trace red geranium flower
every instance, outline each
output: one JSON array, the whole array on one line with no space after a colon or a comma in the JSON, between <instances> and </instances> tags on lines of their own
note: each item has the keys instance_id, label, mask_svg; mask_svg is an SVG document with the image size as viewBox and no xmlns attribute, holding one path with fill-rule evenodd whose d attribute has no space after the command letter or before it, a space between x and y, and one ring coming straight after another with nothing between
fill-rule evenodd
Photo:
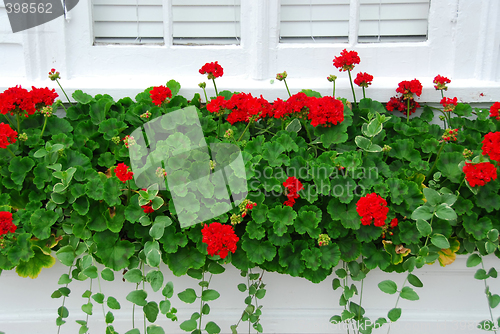
<instances>
[{"instance_id":1,"label":"red geranium flower","mask_svg":"<svg viewBox=\"0 0 500 334\"><path fill-rule=\"evenodd\" d=\"M357 212L361 217L361 221L362 225L370 225L373 219L374 226L380 227L385 225L385 221L387 218L387 214L389 210L386 200L381 197L375 193L371 193L359 199L356 205L357 207Z\"/></svg>"},{"instance_id":2,"label":"red geranium flower","mask_svg":"<svg viewBox=\"0 0 500 334\"><path fill-rule=\"evenodd\" d=\"M496 168L492 163L488 162L476 163L472 163L466 162L463 168L463 172L465 173L465 178L471 187L480 186L484 186L488 182L497 178L497 172Z\"/></svg>"},{"instance_id":3,"label":"red geranium flower","mask_svg":"<svg viewBox=\"0 0 500 334\"><path fill-rule=\"evenodd\" d=\"M360 59L357 52L355 51L347 51L345 48L342 52L341 50L340 56L336 57L334 57L333 64L336 68L339 68L339 71L349 71L353 70L355 64L359 64L360 63Z\"/></svg>"},{"instance_id":4,"label":"red geranium flower","mask_svg":"<svg viewBox=\"0 0 500 334\"><path fill-rule=\"evenodd\" d=\"M446 84L451 82L451 80L447 78L440 75L438 75L434 78L433 83L435 84L434 88L437 90L447 90Z\"/></svg>"},{"instance_id":5,"label":"red geranium flower","mask_svg":"<svg viewBox=\"0 0 500 334\"><path fill-rule=\"evenodd\" d=\"M300 197L299 196L298 191L302 190L303 186L301 182L295 177L288 177L288 178L283 184L285 188L285 193L288 199L288 200L284 202L284 205L292 207L295 203L295 199Z\"/></svg>"},{"instance_id":6,"label":"red geranium flower","mask_svg":"<svg viewBox=\"0 0 500 334\"><path fill-rule=\"evenodd\" d=\"M444 97L440 102L442 105L444 109L442 110L445 112L449 112L454 110L457 103L458 102L457 97L452 98L454 99Z\"/></svg>"},{"instance_id":7,"label":"red geranium flower","mask_svg":"<svg viewBox=\"0 0 500 334\"><path fill-rule=\"evenodd\" d=\"M500 122L500 117L499 113L500 107L500 102L495 102L490 108L490 117L495 117L497 121L498 119Z\"/></svg>"},{"instance_id":8,"label":"red geranium flower","mask_svg":"<svg viewBox=\"0 0 500 334\"><path fill-rule=\"evenodd\" d=\"M373 76L367 73L361 72L359 73L358 73L356 79L355 77L354 83L360 87L367 87L372 84Z\"/></svg>"},{"instance_id":9,"label":"red geranium flower","mask_svg":"<svg viewBox=\"0 0 500 334\"><path fill-rule=\"evenodd\" d=\"M405 114L406 114L407 104L408 100L404 100L402 95L401 97L391 97L390 101L387 103L386 107L388 111L392 111L397 110ZM410 115L416 111L416 109L420 107L419 103L414 100L415 99L410 99Z\"/></svg>"},{"instance_id":10,"label":"red geranium flower","mask_svg":"<svg viewBox=\"0 0 500 334\"><path fill-rule=\"evenodd\" d=\"M207 110L211 112L212 113L218 113L222 111L226 108L226 101L224 97L225 96L219 96L216 98L211 100L206 106Z\"/></svg>"},{"instance_id":11,"label":"red geranium flower","mask_svg":"<svg viewBox=\"0 0 500 334\"><path fill-rule=\"evenodd\" d=\"M13 224L12 220L12 214L11 212L1 211L0 214L0 236L5 235L10 232L10 233L14 233L16 231L17 227L17 226Z\"/></svg>"},{"instance_id":12,"label":"red geranium flower","mask_svg":"<svg viewBox=\"0 0 500 334\"><path fill-rule=\"evenodd\" d=\"M400 93L404 96L404 100L408 98L413 99L413 94L420 96L422 93L422 89L423 87L419 80L415 79L414 79L410 81L403 81L398 84L398 89L397 87L396 92Z\"/></svg>"},{"instance_id":13,"label":"red geranium flower","mask_svg":"<svg viewBox=\"0 0 500 334\"><path fill-rule=\"evenodd\" d=\"M25 89L20 86L15 86L17 87L12 87L0 94L0 113L5 115L9 112L13 115L15 112L20 114L24 112L26 117L35 113L36 110L32 98L31 94Z\"/></svg>"},{"instance_id":14,"label":"red geranium flower","mask_svg":"<svg viewBox=\"0 0 500 334\"><path fill-rule=\"evenodd\" d=\"M483 146L482 147L482 154L484 155L488 155L488 157L492 160L494 160L500 162L500 132L490 132L484 136L484 138L482 142Z\"/></svg>"},{"instance_id":15,"label":"red geranium flower","mask_svg":"<svg viewBox=\"0 0 500 334\"><path fill-rule=\"evenodd\" d=\"M201 231L203 237L202 242L207 244L207 251L210 256L219 255L223 260L227 255L230 250L233 254L236 250L236 244L239 240L234 231L232 225L226 225L216 222L210 224L206 224Z\"/></svg>"},{"instance_id":16,"label":"red geranium flower","mask_svg":"<svg viewBox=\"0 0 500 334\"><path fill-rule=\"evenodd\" d=\"M250 94L242 93L232 95L230 100L225 102L225 108L231 111L226 120L232 124L239 122L247 122L247 123L251 120L255 121L263 117L268 116L271 112L271 106L267 100L266 101L263 97L257 98L254 97Z\"/></svg>"},{"instance_id":17,"label":"red geranium flower","mask_svg":"<svg viewBox=\"0 0 500 334\"><path fill-rule=\"evenodd\" d=\"M217 61L214 62L208 63L207 63L200 68L199 73L202 74L208 74L208 79L214 79L222 76L223 74L223 68L219 65Z\"/></svg>"},{"instance_id":18,"label":"red geranium flower","mask_svg":"<svg viewBox=\"0 0 500 334\"><path fill-rule=\"evenodd\" d=\"M398 220L397 218L393 218L390 223L390 227L393 228L397 226L398 226Z\"/></svg>"},{"instance_id":19,"label":"red geranium flower","mask_svg":"<svg viewBox=\"0 0 500 334\"><path fill-rule=\"evenodd\" d=\"M39 110L47 106L52 106L55 100L59 95L55 92L55 89L50 90L50 89L46 87L44 88L36 88L32 86L32 87L31 93L30 91L31 97L36 109Z\"/></svg>"},{"instance_id":20,"label":"red geranium flower","mask_svg":"<svg viewBox=\"0 0 500 334\"><path fill-rule=\"evenodd\" d=\"M18 134L18 133L11 128L9 124L4 124L5 123L0 123L0 148L7 148L7 146L16 142L16 138Z\"/></svg>"},{"instance_id":21,"label":"red geranium flower","mask_svg":"<svg viewBox=\"0 0 500 334\"><path fill-rule=\"evenodd\" d=\"M143 209L144 213L148 214L149 213L153 213L154 211L154 209L152 207L152 202L150 199L150 203L146 204L147 205L142 205L141 208Z\"/></svg>"},{"instance_id":22,"label":"red geranium flower","mask_svg":"<svg viewBox=\"0 0 500 334\"><path fill-rule=\"evenodd\" d=\"M154 88L150 91L150 95L152 100L155 105L159 106L163 105L161 104L167 100L167 99L172 97L172 93L170 89L168 87L162 86L158 86Z\"/></svg>"},{"instance_id":23,"label":"red geranium flower","mask_svg":"<svg viewBox=\"0 0 500 334\"><path fill-rule=\"evenodd\" d=\"M129 167L123 163L121 163L116 166L114 170L114 171L116 175L119 179L121 181L124 183L129 180L132 180L133 178L133 172L129 171Z\"/></svg>"},{"instance_id":24,"label":"red geranium flower","mask_svg":"<svg viewBox=\"0 0 500 334\"><path fill-rule=\"evenodd\" d=\"M450 141L456 141L457 139L457 137L458 129L446 129L444 134L442 135L442 139L445 141L449 142Z\"/></svg>"},{"instance_id":25,"label":"red geranium flower","mask_svg":"<svg viewBox=\"0 0 500 334\"><path fill-rule=\"evenodd\" d=\"M329 96L325 96L321 98L317 98L313 97L309 98L309 110L308 117L311 121L311 125L315 127L319 125L331 126L331 124L335 125L342 122L344 119L344 106L341 101Z\"/></svg>"}]
</instances>

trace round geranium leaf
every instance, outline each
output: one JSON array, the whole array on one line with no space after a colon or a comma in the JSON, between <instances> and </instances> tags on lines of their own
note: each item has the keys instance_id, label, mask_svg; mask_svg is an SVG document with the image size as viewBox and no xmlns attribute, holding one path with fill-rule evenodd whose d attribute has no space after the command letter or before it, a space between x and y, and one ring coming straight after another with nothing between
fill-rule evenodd
<instances>
[{"instance_id":1,"label":"round geranium leaf","mask_svg":"<svg viewBox=\"0 0 500 334\"><path fill-rule=\"evenodd\" d=\"M378 284L379 289L384 292L389 294L393 294L397 292L397 285L394 281L390 280L384 280Z\"/></svg>"}]
</instances>

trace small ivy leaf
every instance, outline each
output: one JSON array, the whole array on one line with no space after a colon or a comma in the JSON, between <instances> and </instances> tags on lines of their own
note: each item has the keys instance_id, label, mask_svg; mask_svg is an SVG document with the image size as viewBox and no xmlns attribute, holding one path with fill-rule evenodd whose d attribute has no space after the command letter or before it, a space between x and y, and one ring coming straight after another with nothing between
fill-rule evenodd
<instances>
[{"instance_id":1,"label":"small ivy leaf","mask_svg":"<svg viewBox=\"0 0 500 334\"><path fill-rule=\"evenodd\" d=\"M128 331L124 334L141 334L139 329L134 328L134 329Z\"/></svg>"},{"instance_id":2,"label":"small ivy leaf","mask_svg":"<svg viewBox=\"0 0 500 334\"><path fill-rule=\"evenodd\" d=\"M110 324L114 322L114 316L112 312L108 311L105 317L105 320L106 324Z\"/></svg>"},{"instance_id":3,"label":"small ivy leaf","mask_svg":"<svg viewBox=\"0 0 500 334\"><path fill-rule=\"evenodd\" d=\"M101 275L102 278L107 281L113 281L114 279L114 272L110 269L108 268L106 268L102 270Z\"/></svg>"},{"instance_id":4,"label":"small ivy leaf","mask_svg":"<svg viewBox=\"0 0 500 334\"><path fill-rule=\"evenodd\" d=\"M219 326L215 323L211 321L206 324L205 329L209 334L216 334L220 333L221 330Z\"/></svg>"},{"instance_id":5,"label":"small ivy leaf","mask_svg":"<svg viewBox=\"0 0 500 334\"><path fill-rule=\"evenodd\" d=\"M424 220L428 220L432 218L433 214L431 211L431 208L428 206L424 205L419 207L412 212L411 218L415 220L420 219Z\"/></svg>"},{"instance_id":6,"label":"small ivy leaf","mask_svg":"<svg viewBox=\"0 0 500 334\"><path fill-rule=\"evenodd\" d=\"M143 290L136 290L129 293L126 298L129 301L139 306L144 306L147 304L146 300L147 296L147 292Z\"/></svg>"},{"instance_id":7,"label":"small ivy leaf","mask_svg":"<svg viewBox=\"0 0 500 334\"><path fill-rule=\"evenodd\" d=\"M331 317L329 321L334 324L336 324L342 322L342 320L341 316L337 315L335 315Z\"/></svg>"},{"instance_id":8,"label":"small ivy leaf","mask_svg":"<svg viewBox=\"0 0 500 334\"><path fill-rule=\"evenodd\" d=\"M480 264L482 261L481 257L477 254L473 253L475 254L471 254L468 258L466 264L467 267L474 267Z\"/></svg>"},{"instance_id":9,"label":"small ivy leaf","mask_svg":"<svg viewBox=\"0 0 500 334\"><path fill-rule=\"evenodd\" d=\"M121 308L121 307L118 301L113 297L108 297L107 300L107 305L110 309L114 309L116 310Z\"/></svg>"},{"instance_id":10,"label":"small ivy leaf","mask_svg":"<svg viewBox=\"0 0 500 334\"><path fill-rule=\"evenodd\" d=\"M419 297L417 293L410 287L403 287L400 293L401 298L402 298L413 301L418 300L419 300Z\"/></svg>"},{"instance_id":11,"label":"small ivy leaf","mask_svg":"<svg viewBox=\"0 0 500 334\"><path fill-rule=\"evenodd\" d=\"M165 334L165 333L162 327L155 325L151 325L147 327L147 334Z\"/></svg>"},{"instance_id":12,"label":"small ivy leaf","mask_svg":"<svg viewBox=\"0 0 500 334\"><path fill-rule=\"evenodd\" d=\"M148 302L143 308L143 311L148 321L152 323L156 321L159 312L159 308L157 303L153 301L150 301L152 302Z\"/></svg>"},{"instance_id":13,"label":"small ivy leaf","mask_svg":"<svg viewBox=\"0 0 500 334\"><path fill-rule=\"evenodd\" d=\"M488 301L491 308L495 308L500 302L500 296L497 294L493 295L488 296Z\"/></svg>"},{"instance_id":14,"label":"small ivy leaf","mask_svg":"<svg viewBox=\"0 0 500 334\"><path fill-rule=\"evenodd\" d=\"M453 220L457 219L457 216L455 212L448 204L444 203L441 203L436 209L435 214L438 218L446 220Z\"/></svg>"},{"instance_id":15,"label":"small ivy leaf","mask_svg":"<svg viewBox=\"0 0 500 334\"><path fill-rule=\"evenodd\" d=\"M180 328L185 331L189 332L193 331L197 328L197 324L196 320L191 319L185 321L180 324Z\"/></svg>"},{"instance_id":16,"label":"small ivy leaf","mask_svg":"<svg viewBox=\"0 0 500 334\"><path fill-rule=\"evenodd\" d=\"M401 315L401 308L392 308L388 313L388 318L393 322L397 321L400 317Z\"/></svg>"},{"instance_id":17,"label":"small ivy leaf","mask_svg":"<svg viewBox=\"0 0 500 334\"><path fill-rule=\"evenodd\" d=\"M495 268L493 266L488 272L488 276L493 278L497 278L498 274Z\"/></svg>"},{"instance_id":18,"label":"small ivy leaf","mask_svg":"<svg viewBox=\"0 0 500 334\"><path fill-rule=\"evenodd\" d=\"M105 295L101 293L97 293L92 296L92 297L94 300L95 301L99 304L103 304Z\"/></svg>"},{"instance_id":19,"label":"small ivy leaf","mask_svg":"<svg viewBox=\"0 0 500 334\"><path fill-rule=\"evenodd\" d=\"M196 299L197 298L195 290L191 288L189 288L179 293L178 294L178 298L182 301L188 304L189 304L193 303Z\"/></svg>"},{"instance_id":20,"label":"small ivy leaf","mask_svg":"<svg viewBox=\"0 0 500 334\"><path fill-rule=\"evenodd\" d=\"M341 283L339 279L337 278L335 278L334 280L333 278L332 285L333 290L334 290L338 289L341 285Z\"/></svg>"},{"instance_id":21,"label":"small ivy leaf","mask_svg":"<svg viewBox=\"0 0 500 334\"><path fill-rule=\"evenodd\" d=\"M92 315L93 305L91 302L86 303L88 304L83 304L81 308L83 312L89 315Z\"/></svg>"},{"instance_id":22,"label":"small ivy leaf","mask_svg":"<svg viewBox=\"0 0 500 334\"><path fill-rule=\"evenodd\" d=\"M480 280L484 280L488 278L489 277L485 270L483 269L478 269L475 274L474 277L476 279Z\"/></svg>"},{"instance_id":23,"label":"small ivy leaf","mask_svg":"<svg viewBox=\"0 0 500 334\"><path fill-rule=\"evenodd\" d=\"M67 308L63 306L61 306L60 308L59 306L57 313L59 317L63 318L67 318L69 316L69 312Z\"/></svg>"},{"instance_id":24,"label":"small ivy leaf","mask_svg":"<svg viewBox=\"0 0 500 334\"><path fill-rule=\"evenodd\" d=\"M210 301L218 299L220 296L220 295L216 290L208 289L206 291L205 289L202 293L201 299L204 301Z\"/></svg>"},{"instance_id":25,"label":"small ivy leaf","mask_svg":"<svg viewBox=\"0 0 500 334\"><path fill-rule=\"evenodd\" d=\"M416 287L423 287L423 284L418 277L412 274L409 274L408 277L408 282L412 285Z\"/></svg>"},{"instance_id":26,"label":"small ivy leaf","mask_svg":"<svg viewBox=\"0 0 500 334\"><path fill-rule=\"evenodd\" d=\"M243 283L239 283L237 287L239 291L244 292L245 292L247 288L245 284Z\"/></svg>"},{"instance_id":27,"label":"small ivy leaf","mask_svg":"<svg viewBox=\"0 0 500 334\"><path fill-rule=\"evenodd\" d=\"M173 295L174 290L173 285L173 284L170 280L165 286L163 290L162 291L162 295L166 298L171 298Z\"/></svg>"},{"instance_id":28,"label":"small ivy leaf","mask_svg":"<svg viewBox=\"0 0 500 334\"><path fill-rule=\"evenodd\" d=\"M347 310L344 310L341 314L341 320L344 321L354 318L356 315L356 314Z\"/></svg>"},{"instance_id":29,"label":"small ivy leaf","mask_svg":"<svg viewBox=\"0 0 500 334\"><path fill-rule=\"evenodd\" d=\"M394 281L390 280L384 280L378 284L379 289L384 292L389 294L393 294L397 292L397 285Z\"/></svg>"},{"instance_id":30,"label":"small ivy leaf","mask_svg":"<svg viewBox=\"0 0 500 334\"><path fill-rule=\"evenodd\" d=\"M431 243L437 247L441 248L442 249L446 249L450 248L450 245L448 240L444 235L436 233L431 238Z\"/></svg>"},{"instance_id":31,"label":"small ivy leaf","mask_svg":"<svg viewBox=\"0 0 500 334\"><path fill-rule=\"evenodd\" d=\"M428 236L432 233L432 228L430 224L426 221L422 219L417 219L416 225L418 230L423 237Z\"/></svg>"},{"instance_id":32,"label":"small ivy leaf","mask_svg":"<svg viewBox=\"0 0 500 334\"><path fill-rule=\"evenodd\" d=\"M128 271L124 274L124 279L131 283L138 283L142 281L143 280L143 276L141 271L140 270L135 268Z\"/></svg>"}]
</instances>

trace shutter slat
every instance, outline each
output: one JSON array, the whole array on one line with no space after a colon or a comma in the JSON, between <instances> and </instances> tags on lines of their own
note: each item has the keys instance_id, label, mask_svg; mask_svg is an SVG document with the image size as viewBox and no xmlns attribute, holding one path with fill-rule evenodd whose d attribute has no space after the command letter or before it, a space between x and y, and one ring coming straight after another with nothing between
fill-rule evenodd
<instances>
[{"instance_id":1,"label":"shutter slat","mask_svg":"<svg viewBox=\"0 0 500 334\"><path fill-rule=\"evenodd\" d=\"M280 23L280 34L281 42L288 42L298 38L340 38L347 39L349 26L349 15L350 9L349 4L349 0L340 0L335 1L329 0L281 0ZM321 41L330 41L327 39L321 39Z\"/></svg>"},{"instance_id":2,"label":"shutter slat","mask_svg":"<svg viewBox=\"0 0 500 334\"><path fill-rule=\"evenodd\" d=\"M380 24L380 36L425 36L427 33L427 21L425 20L417 21L419 20L411 20L407 21L382 21ZM367 21L361 26L360 24L359 36L378 36L378 21Z\"/></svg>"},{"instance_id":3,"label":"shutter slat","mask_svg":"<svg viewBox=\"0 0 500 334\"><path fill-rule=\"evenodd\" d=\"M94 21L97 22L102 21L111 22L115 21L120 22L126 21L135 22L137 21L137 13L139 14L138 19L141 22L163 22L163 16L161 10L156 6L142 6L137 9L135 6L120 6L117 8L113 6L105 5L107 6L99 6L99 9L94 12Z\"/></svg>"},{"instance_id":4,"label":"shutter slat","mask_svg":"<svg viewBox=\"0 0 500 334\"><path fill-rule=\"evenodd\" d=\"M174 44L239 44L240 32L240 0L172 0L172 35Z\"/></svg>"},{"instance_id":5,"label":"shutter slat","mask_svg":"<svg viewBox=\"0 0 500 334\"><path fill-rule=\"evenodd\" d=\"M94 26L94 34L100 38L137 38L137 24L134 22L96 22ZM145 22L139 26L139 36L146 38L158 38L163 37L163 23Z\"/></svg>"},{"instance_id":6,"label":"shutter slat","mask_svg":"<svg viewBox=\"0 0 500 334\"><path fill-rule=\"evenodd\" d=\"M420 19L427 20L429 9L428 4L422 3L417 4L389 4L381 6L380 15L380 19L383 20L401 20L399 21ZM360 21L371 20L379 20L379 5L368 5L366 6L361 6L360 11Z\"/></svg>"}]
</instances>

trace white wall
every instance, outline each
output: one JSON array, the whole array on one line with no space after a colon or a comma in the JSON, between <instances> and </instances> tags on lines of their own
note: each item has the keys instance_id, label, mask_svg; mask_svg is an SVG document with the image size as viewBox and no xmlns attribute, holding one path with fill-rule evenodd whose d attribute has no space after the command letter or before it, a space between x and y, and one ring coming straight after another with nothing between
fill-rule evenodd
<instances>
[{"instance_id":1,"label":"white wall","mask_svg":"<svg viewBox=\"0 0 500 334\"><path fill-rule=\"evenodd\" d=\"M415 288L420 296L418 301L400 300L398 307L402 307L402 318L392 326L391 334L435 334L482 333L474 327L480 321L489 317L483 282L472 278L477 268L465 268L466 256L459 256L456 262L444 268L437 264L424 266L414 272L424 284L424 288ZM281 333L285 334L300 333L347 333L341 327L329 323L330 317L343 311L338 305L341 290L333 291L331 287L333 275L317 285L304 279L266 272L263 279L266 284L267 294L261 301L263 306L261 321L265 333ZM50 299L52 292L59 287L57 282L61 274L67 273L68 268L58 263L55 267L43 270L38 279L21 278L13 271L1 273L0 284L3 288L0 299L0 330L8 334L43 334L56 332L55 319L62 299ZM245 306L243 301L246 294L237 291L237 284L246 282L234 267L228 266L225 273L213 276L210 287L220 292L221 296L218 300L210 302L211 312L203 322L214 321L221 327L223 333L230 333L230 326L237 322ZM386 315L388 311L395 306L397 296L385 294L378 289L377 284L383 280L392 279L401 287L406 274L389 274L376 270L370 272L365 280L362 305L366 308L366 315L373 320ZM178 293L189 287L199 292L198 281L186 276L176 277L167 269L163 267L166 282L173 281L175 290L171 306L178 308L179 322L172 322L160 314L158 323L169 334L186 333L179 329L180 321L188 320L192 313L199 310L199 302L189 305L176 298ZM120 334L131 329L132 306L124 297L135 288L135 284L122 282L121 272L115 272L115 282L101 281L103 294L117 298L122 306L122 310L114 310L115 328ZM78 332L79 327L74 320L86 320L80 306L88 301L80 296L89 286L89 280L83 282L75 281L68 286L72 291L65 304L71 314L61 329L61 334ZM104 319L102 309L94 302L94 312L89 321L90 333L104 333ZM500 294L500 281L493 279L487 279L493 294ZM491 255L484 260L486 270L493 266L498 266L499 259ZM136 311L136 325L142 332L143 324L142 311L139 307ZM159 301L163 299L160 292L154 293L149 289L148 300ZM244 333L248 326L246 322L239 327L238 332ZM93 280L93 293L99 292L97 281ZM387 333L387 327L382 327L372 333ZM500 316L499 308L493 310L494 320Z\"/></svg>"},{"instance_id":2,"label":"white wall","mask_svg":"<svg viewBox=\"0 0 500 334\"><path fill-rule=\"evenodd\" d=\"M279 0L243 0L241 4L241 45L201 46L171 45L171 24L165 23L165 45L92 45L91 5L89 0L81 0L65 20L61 17L43 25L15 34L11 33L4 4L0 2L0 91L17 84L28 87L32 85L58 87L47 79L47 73L53 67L62 73L62 83L69 93L79 88L91 94L108 93L117 98L135 95L150 86L163 84L170 79L178 80L182 86L181 93L189 97L200 90L197 84L207 79L197 72L204 63L217 60L224 68L225 75L217 81L219 90L225 89L249 92L273 100L277 97L287 97L286 91L280 82L270 83L277 73L286 70L289 75L288 82L293 93L305 88L317 89L324 94L331 94L331 85L325 78L330 74L338 75L337 96L352 98L346 73L340 73L331 62L345 48L358 51L362 62L353 72L365 71L375 76L374 83L367 91L368 96L385 102L396 93L397 82L419 78L425 87L421 101L438 102L441 95L433 89L432 80L437 73L453 79L447 96L456 96L464 102L494 102L500 99L500 4L497 0L447 0L431 1L427 42L363 44L356 43L357 16L359 0L351 0L349 43L330 44L326 43L289 44L279 43ZM165 1L164 17L169 17L169 1Z\"/></svg>"}]
</instances>

